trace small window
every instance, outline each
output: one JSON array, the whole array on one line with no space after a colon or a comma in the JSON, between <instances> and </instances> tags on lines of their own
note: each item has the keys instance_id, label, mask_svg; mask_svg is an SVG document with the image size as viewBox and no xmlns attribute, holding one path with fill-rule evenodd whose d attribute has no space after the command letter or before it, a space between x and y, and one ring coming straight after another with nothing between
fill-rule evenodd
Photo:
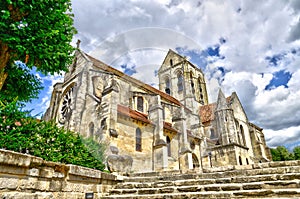
<instances>
[{"instance_id":1,"label":"small window","mask_svg":"<svg viewBox=\"0 0 300 199\"><path fill-rule=\"evenodd\" d=\"M192 140L190 143L190 147L193 151L195 148L195 142Z\"/></svg>"},{"instance_id":2,"label":"small window","mask_svg":"<svg viewBox=\"0 0 300 199\"><path fill-rule=\"evenodd\" d=\"M101 127L102 131L104 128L105 130L107 126L106 123L106 118L104 118L101 122Z\"/></svg>"},{"instance_id":3,"label":"small window","mask_svg":"<svg viewBox=\"0 0 300 199\"><path fill-rule=\"evenodd\" d=\"M171 157L171 141L168 135L166 138L167 145L168 157Z\"/></svg>"},{"instance_id":4,"label":"small window","mask_svg":"<svg viewBox=\"0 0 300 199\"><path fill-rule=\"evenodd\" d=\"M239 158L239 164L242 165L242 160L240 155Z\"/></svg>"},{"instance_id":5,"label":"small window","mask_svg":"<svg viewBox=\"0 0 300 199\"><path fill-rule=\"evenodd\" d=\"M89 136L92 137L94 136L94 124L92 121L89 125Z\"/></svg>"},{"instance_id":6,"label":"small window","mask_svg":"<svg viewBox=\"0 0 300 199\"><path fill-rule=\"evenodd\" d=\"M170 80L167 78L165 81L165 92L170 95Z\"/></svg>"},{"instance_id":7,"label":"small window","mask_svg":"<svg viewBox=\"0 0 300 199\"><path fill-rule=\"evenodd\" d=\"M173 61L174 60L170 59L170 66L173 66Z\"/></svg>"},{"instance_id":8,"label":"small window","mask_svg":"<svg viewBox=\"0 0 300 199\"><path fill-rule=\"evenodd\" d=\"M136 131L136 151L142 151L142 134L140 128L137 128Z\"/></svg>"},{"instance_id":9,"label":"small window","mask_svg":"<svg viewBox=\"0 0 300 199\"><path fill-rule=\"evenodd\" d=\"M247 165L249 165L249 162L247 157L246 160Z\"/></svg>"},{"instance_id":10,"label":"small window","mask_svg":"<svg viewBox=\"0 0 300 199\"><path fill-rule=\"evenodd\" d=\"M177 82L178 90L178 91L182 91L183 89L183 75L180 73L179 72L177 76L178 80L178 84Z\"/></svg>"},{"instance_id":11,"label":"small window","mask_svg":"<svg viewBox=\"0 0 300 199\"><path fill-rule=\"evenodd\" d=\"M138 98L137 96L137 110L141 112L145 111L144 110L144 102L143 97L139 96Z\"/></svg>"}]
</instances>

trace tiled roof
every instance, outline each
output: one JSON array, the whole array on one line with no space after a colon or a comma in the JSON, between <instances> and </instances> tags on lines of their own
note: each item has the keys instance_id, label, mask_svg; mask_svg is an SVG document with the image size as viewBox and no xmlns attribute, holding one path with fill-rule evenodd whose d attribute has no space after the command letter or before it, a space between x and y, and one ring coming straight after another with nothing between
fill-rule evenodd
<instances>
[{"instance_id":1,"label":"tiled roof","mask_svg":"<svg viewBox=\"0 0 300 199\"><path fill-rule=\"evenodd\" d=\"M199 111L201 122L204 123L212 121L215 119L214 113L216 108L216 103L212 103L210 104L209 104L201 106ZM226 98L227 103L230 103L231 97L232 96L230 96Z\"/></svg>"},{"instance_id":2,"label":"tiled roof","mask_svg":"<svg viewBox=\"0 0 300 199\"><path fill-rule=\"evenodd\" d=\"M147 115L137 111L133 110L128 107L126 107L122 105L118 105L118 109L117 107L118 113L119 113L123 115L131 118L134 119L141 121L145 123L150 124L151 122L152 121L148 120Z\"/></svg>"},{"instance_id":3,"label":"tiled roof","mask_svg":"<svg viewBox=\"0 0 300 199\"><path fill-rule=\"evenodd\" d=\"M112 73L117 76L121 77L133 83L134 83L140 87L145 89L146 90L159 95L164 99L175 104L180 106L181 104L178 100L171 96L149 85L143 82L131 77L120 71L98 60L94 58L87 54L85 54L93 63L96 67L100 68L108 72Z\"/></svg>"},{"instance_id":4,"label":"tiled roof","mask_svg":"<svg viewBox=\"0 0 300 199\"><path fill-rule=\"evenodd\" d=\"M216 107L216 103L214 103L212 104L204 105L200 107L200 111L199 111L201 122L204 123L211 121L215 120L214 119L214 112Z\"/></svg>"},{"instance_id":5,"label":"tiled roof","mask_svg":"<svg viewBox=\"0 0 300 199\"><path fill-rule=\"evenodd\" d=\"M172 124L167 122L164 122L164 129L174 132L177 132L177 129L176 131L173 127L172 129Z\"/></svg>"}]
</instances>

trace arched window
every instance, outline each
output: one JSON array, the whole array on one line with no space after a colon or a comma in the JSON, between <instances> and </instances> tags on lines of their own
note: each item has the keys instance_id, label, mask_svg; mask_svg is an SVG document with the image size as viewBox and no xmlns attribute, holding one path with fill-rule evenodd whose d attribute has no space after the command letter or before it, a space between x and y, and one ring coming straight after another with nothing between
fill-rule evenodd
<instances>
[{"instance_id":1,"label":"arched window","mask_svg":"<svg viewBox=\"0 0 300 199\"><path fill-rule=\"evenodd\" d=\"M171 157L171 141L168 135L166 138L167 145L168 157Z\"/></svg>"},{"instance_id":2,"label":"arched window","mask_svg":"<svg viewBox=\"0 0 300 199\"><path fill-rule=\"evenodd\" d=\"M199 168L199 165L200 167L199 161L196 155L194 154L192 154L193 168L194 169Z\"/></svg>"},{"instance_id":3,"label":"arched window","mask_svg":"<svg viewBox=\"0 0 300 199\"><path fill-rule=\"evenodd\" d=\"M195 93L194 85L193 78L193 74L194 73L190 72L190 82L192 90L192 93Z\"/></svg>"},{"instance_id":4,"label":"arched window","mask_svg":"<svg viewBox=\"0 0 300 199\"><path fill-rule=\"evenodd\" d=\"M93 137L94 135L94 123L92 122L90 123L89 124L89 137Z\"/></svg>"},{"instance_id":5,"label":"arched window","mask_svg":"<svg viewBox=\"0 0 300 199\"><path fill-rule=\"evenodd\" d=\"M144 110L144 102L143 97L139 96L138 98L137 96L137 110L141 112L145 111Z\"/></svg>"},{"instance_id":6,"label":"arched window","mask_svg":"<svg viewBox=\"0 0 300 199\"><path fill-rule=\"evenodd\" d=\"M245 137L244 130L242 125L240 125L240 131L242 138L242 143L241 144L245 146L246 144Z\"/></svg>"},{"instance_id":7,"label":"arched window","mask_svg":"<svg viewBox=\"0 0 300 199\"><path fill-rule=\"evenodd\" d=\"M104 130L105 128L105 131L107 127L106 122L106 118L104 118L103 120L102 118L101 125L101 129Z\"/></svg>"},{"instance_id":8,"label":"arched window","mask_svg":"<svg viewBox=\"0 0 300 199\"><path fill-rule=\"evenodd\" d=\"M212 127L210 130L211 134L210 135L210 139L214 139L218 137L216 133Z\"/></svg>"},{"instance_id":9,"label":"arched window","mask_svg":"<svg viewBox=\"0 0 300 199\"><path fill-rule=\"evenodd\" d=\"M177 85L178 87L178 91L182 91L183 89L183 75L180 73L178 73L177 76L178 81Z\"/></svg>"},{"instance_id":10,"label":"arched window","mask_svg":"<svg viewBox=\"0 0 300 199\"><path fill-rule=\"evenodd\" d=\"M136 132L136 151L142 151L142 133L139 127L138 129L137 127Z\"/></svg>"},{"instance_id":11,"label":"arched window","mask_svg":"<svg viewBox=\"0 0 300 199\"><path fill-rule=\"evenodd\" d=\"M170 66L173 66L173 61L174 60L170 59Z\"/></svg>"},{"instance_id":12,"label":"arched window","mask_svg":"<svg viewBox=\"0 0 300 199\"><path fill-rule=\"evenodd\" d=\"M169 78L166 78L165 83L165 92L170 95L170 82Z\"/></svg>"},{"instance_id":13,"label":"arched window","mask_svg":"<svg viewBox=\"0 0 300 199\"><path fill-rule=\"evenodd\" d=\"M200 95L200 101L203 102L203 97L204 99L203 94L203 90L201 84L202 86L201 82L201 78L199 76L198 80L198 84Z\"/></svg>"}]
</instances>

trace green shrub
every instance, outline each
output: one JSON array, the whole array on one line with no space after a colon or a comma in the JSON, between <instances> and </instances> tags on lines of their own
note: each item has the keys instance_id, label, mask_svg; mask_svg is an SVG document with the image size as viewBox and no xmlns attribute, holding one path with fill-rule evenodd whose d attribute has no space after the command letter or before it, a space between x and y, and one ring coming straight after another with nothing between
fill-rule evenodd
<instances>
[{"instance_id":1,"label":"green shrub","mask_svg":"<svg viewBox=\"0 0 300 199\"><path fill-rule=\"evenodd\" d=\"M20 107L19 104L15 101L8 103L0 99L0 148L33 155L43 158L44 160L78 165L101 170L104 170L105 166L103 163L104 158L103 156L105 149L105 145L102 143L98 143L91 139L85 139L78 134L70 131L65 130L56 126L54 122L50 122L40 121L35 118L30 117L28 112L19 111Z\"/></svg>"}]
</instances>

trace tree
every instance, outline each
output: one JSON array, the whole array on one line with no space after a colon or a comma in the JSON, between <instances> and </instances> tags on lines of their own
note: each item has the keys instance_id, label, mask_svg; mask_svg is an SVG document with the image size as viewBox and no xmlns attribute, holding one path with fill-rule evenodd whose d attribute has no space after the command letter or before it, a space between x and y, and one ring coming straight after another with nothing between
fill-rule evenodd
<instances>
[{"instance_id":1,"label":"tree","mask_svg":"<svg viewBox=\"0 0 300 199\"><path fill-rule=\"evenodd\" d=\"M300 160L300 146L298 146L294 148L293 151L295 159L296 160Z\"/></svg>"},{"instance_id":2,"label":"tree","mask_svg":"<svg viewBox=\"0 0 300 199\"><path fill-rule=\"evenodd\" d=\"M294 160L294 154L289 152L287 148L283 146L279 146L275 149L271 149L271 152L273 161L279 161Z\"/></svg>"},{"instance_id":3,"label":"tree","mask_svg":"<svg viewBox=\"0 0 300 199\"><path fill-rule=\"evenodd\" d=\"M0 4L0 81L0 91L6 78L6 77L10 75L10 69L15 61L19 60L25 63L30 68L36 66L37 70L45 74L49 73L54 75L54 72L65 71L67 70L67 65L71 63L72 59L71 53L75 50L70 44L74 33L76 32L73 26L73 16L71 13L71 0L44 0L40 1L30 0L26 1L16 0L3 0Z\"/></svg>"},{"instance_id":4,"label":"tree","mask_svg":"<svg viewBox=\"0 0 300 199\"><path fill-rule=\"evenodd\" d=\"M34 98L37 98L38 96L39 91L43 88L41 80L36 76L31 73L24 63L18 62L14 64L7 68L8 73L10 74L4 83L2 91L0 93L0 99L4 100L8 102L11 102L16 99L16 97L19 102L26 102L30 101Z\"/></svg>"}]
</instances>

